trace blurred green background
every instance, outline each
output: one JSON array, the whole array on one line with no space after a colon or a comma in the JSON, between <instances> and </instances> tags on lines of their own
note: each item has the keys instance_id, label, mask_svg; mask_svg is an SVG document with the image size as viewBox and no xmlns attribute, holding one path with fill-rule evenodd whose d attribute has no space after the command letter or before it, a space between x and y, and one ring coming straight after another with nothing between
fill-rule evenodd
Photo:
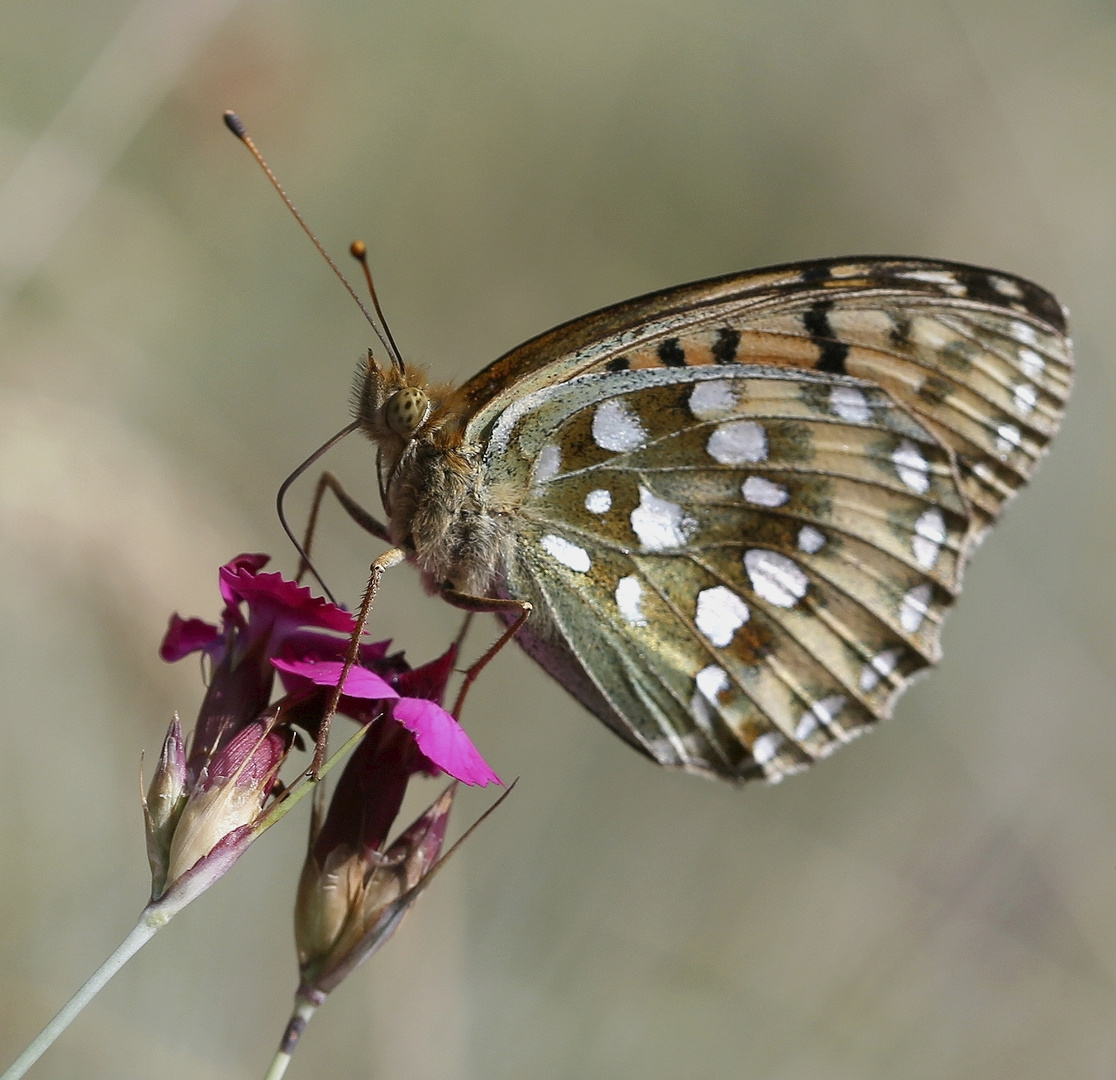
<instances>
[{"instance_id":1,"label":"blurred green background","mask_svg":"<svg viewBox=\"0 0 1116 1080\"><path fill-rule=\"evenodd\" d=\"M864 252L936 256L1001 267L1039 280L1070 305L1078 350L1079 386L1053 455L977 557L945 636L945 664L902 700L894 723L778 788L736 790L660 771L625 748L512 648L478 684L465 719L491 762L521 785L431 890L395 940L331 998L308 1030L290 1077L870 1080L1111 1077L1116 1070L1116 726L1112 343L1116 338L1116 9L1110 0L808 3L791 0L506 0L312 3L307 0L9 0L0 7L0 716L4 737L0 791L0 1056L5 1064L128 930L148 891L137 790L140 750L155 753L173 709L192 720L202 693L196 665L164 666L155 654L169 612L217 616L216 566L239 551L266 550L294 568L271 509L280 479L347 418L348 381L371 334L219 117L235 107L333 254L366 238L383 300L406 357L461 380L510 346L562 320L651 289L771 262ZM233 873L171 925L113 982L32 1075L47 1077L261 1077L285 1022L295 981L289 918L306 823L301 813L258 843ZM402 568L386 584L374 625L423 660L447 645L458 619ZM322 560L336 591L354 601L376 547L333 512L324 521ZM372 450L352 440L331 462L372 503ZM466 793L457 827L488 804L490 793Z\"/></svg>"}]
</instances>

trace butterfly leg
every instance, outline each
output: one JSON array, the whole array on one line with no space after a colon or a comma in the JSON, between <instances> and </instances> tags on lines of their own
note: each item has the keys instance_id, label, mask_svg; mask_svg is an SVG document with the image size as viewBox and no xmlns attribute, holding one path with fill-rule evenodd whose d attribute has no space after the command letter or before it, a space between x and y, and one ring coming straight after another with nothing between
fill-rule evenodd
<instances>
[{"instance_id":1,"label":"butterfly leg","mask_svg":"<svg viewBox=\"0 0 1116 1080\"><path fill-rule=\"evenodd\" d=\"M517 612L512 622L494 644L464 672L464 678L451 713L455 718L459 717L468 690L484 668L515 635L523 625L533 609L530 602L504 598L480 597L460 592L444 585L440 590L440 595L450 604L469 613L488 613Z\"/></svg>"},{"instance_id":2,"label":"butterfly leg","mask_svg":"<svg viewBox=\"0 0 1116 1080\"><path fill-rule=\"evenodd\" d=\"M304 553L309 556L317 524L321 503L327 491L332 492L349 517L366 532L390 544L387 528L377 519L346 492L335 475L328 471L323 471L318 480L307 521L303 546ZM309 568L305 558L300 561L295 581L300 581Z\"/></svg>"},{"instance_id":3,"label":"butterfly leg","mask_svg":"<svg viewBox=\"0 0 1116 1080\"><path fill-rule=\"evenodd\" d=\"M382 577L386 570L404 561L406 554L402 549L393 548L377 558L371 565L369 580L354 622L353 630L339 680L331 695L320 726L313 759L309 772L312 779L317 780L324 762L331 721L337 710L348 675L357 662L361 638Z\"/></svg>"}]
</instances>

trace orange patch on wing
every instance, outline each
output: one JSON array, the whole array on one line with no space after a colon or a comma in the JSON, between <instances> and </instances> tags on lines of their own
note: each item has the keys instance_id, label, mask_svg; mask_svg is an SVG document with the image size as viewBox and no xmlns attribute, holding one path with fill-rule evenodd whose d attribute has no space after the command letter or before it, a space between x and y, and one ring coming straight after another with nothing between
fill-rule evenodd
<instances>
[{"instance_id":1,"label":"orange patch on wing","mask_svg":"<svg viewBox=\"0 0 1116 1080\"><path fill-rule=\"evenodd\" d=\"M742 334L737 351L736 359L738 363L761 364L807 368L814 368L822 353L809 337L758 332L747 332Z\"/></svg>"}]
</instances>

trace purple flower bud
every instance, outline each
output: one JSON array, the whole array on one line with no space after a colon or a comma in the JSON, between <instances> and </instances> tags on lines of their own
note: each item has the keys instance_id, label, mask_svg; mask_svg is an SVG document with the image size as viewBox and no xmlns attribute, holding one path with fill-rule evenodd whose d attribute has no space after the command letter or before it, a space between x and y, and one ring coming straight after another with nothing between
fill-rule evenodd
<instances>
[{"instance_id":1,"label":"purple flower bud","mask_svg":"<svg viewBox=\"0 0 1116 1080\"><path fill-rule=\"evenodd\" d=\"M214 850L225 837L255 821L291 745L289 733L276 727L272 719L254 721L241 729L205 766L189 793L175 828L169 851L166 884L167 889L182 875Z\"/></svg>"}]
</instances>

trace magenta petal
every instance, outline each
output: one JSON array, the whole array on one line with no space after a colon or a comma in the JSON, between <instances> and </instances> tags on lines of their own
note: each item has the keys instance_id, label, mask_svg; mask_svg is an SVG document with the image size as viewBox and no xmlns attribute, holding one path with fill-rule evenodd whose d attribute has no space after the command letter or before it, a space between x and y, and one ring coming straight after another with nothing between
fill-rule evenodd
<instances>
[{"instance_id":1,"label":"magenta petal","mask_svg":"<svg viewBox=\"0 0 1116 1080\"><path fill-rule=\"evenodd\" d=\"M285 578L280 573L256 573L250 568L235 567L231 564L221 568L219 576L222 595L230 605L246 601L254 613L265 612L271 618L281 617L294 620L299 625L318 627L348 633L353 627L353 616L323 598L314 596L309 589Z\"/></svg>"},{"instance_id":2,"label":"magenta petal","mask_svg":"<svg viewBox=\"0 0 1116 1080\"><path fill-rule=\"evenodd\" d=\"M327 686L337 686L344 664L338 661L326 661L318 662L307 660L298 661L275 658L270 663L279 670L307 678L316 685ZM346 696L368 699L396 699L399 695L384 679L358 664L349 671L343 691Z\"/></svg>"},{"instance_id":3,"label":"magenta petal","mask_svg":"<svg viewBox=\"0 0 1116 1080\"><path fill-rule=\"evenodd\" d=\"M164 661L174 662L193 652L206 649L213 644L220 636L218 628L212 624L196 618L184 619L175 614L170 617L168 628L158 653Z\"/></svg>"},{"instance_id":4,"label":"magenta petal","mask_svg":"<svg viewBox=\"0 0 1116 1080\"><path fill-rule=\"evenodd\" d=\"M226 604L231 607L235 606L239 599L234 590L233 584L238 576L242 573L252 576L258 573L270 560L270 556L262 553L247 553L239 555L222 566L219 571L219 587Z\"/></svg>"},{"instance_id":5,"label":"magenta petal","mask_svg":"<svg viewBox=\"0 0 1116 1080\"><path fill-rule=\"evenodd\" d=\"M289 658L309 659L318 661L343 659L347 652L350 640L348 636L342 637L327 634L315 629L303 629L290 632L284 635L281 651L276 654ZM386 656L392 641L385 640L379 642L361 643L358 663L377 671Z\"/></svg>"},{"instance_id":6,"label":"magenta petal","mask_svg":"<svg viewBox=\"0 0 1116 1080\"><path fill-rule=\"evenodd\" d=\"M485 786L491 783L501 784L499 777L484 760L464 730L448 712L432 701L416 698L400 698L393 707L393 715L396 721L413 734L420 750L434 764L450 775L468 785Z\"/></svg>"}]
</instances>

